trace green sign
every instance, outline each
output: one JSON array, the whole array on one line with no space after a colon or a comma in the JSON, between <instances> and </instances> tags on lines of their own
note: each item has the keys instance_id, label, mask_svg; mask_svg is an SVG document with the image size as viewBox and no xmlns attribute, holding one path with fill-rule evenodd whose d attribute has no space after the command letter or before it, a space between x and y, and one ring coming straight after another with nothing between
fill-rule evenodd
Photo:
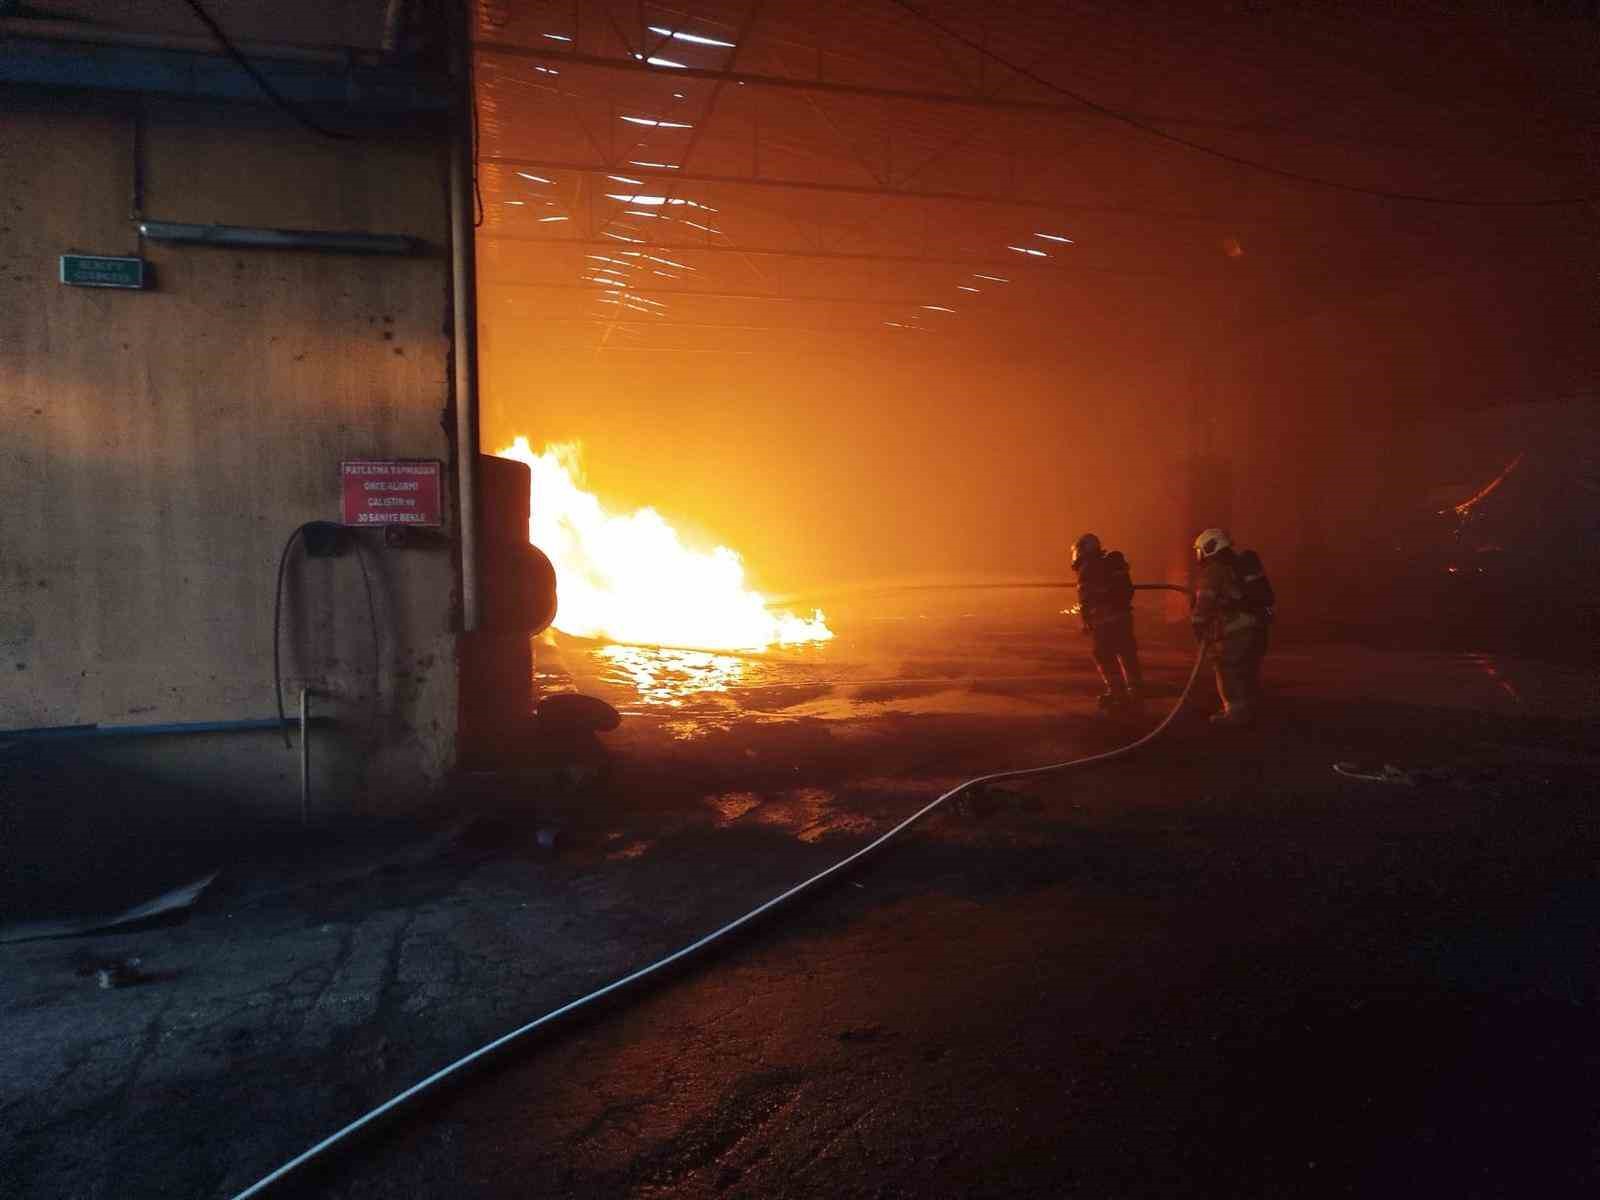
<instances>
[{"instance_id":1,"label":"green sign","mask_svg":"<svg viewBox=\"0 0 1600 1200\"><path fill-rule=\"evenodd\" d=\"M64 284L76 286L142 289L145 285L145 260L138 257L117 257L64 254L60 256L60 281Z\"/></svg>"}]
</instances>

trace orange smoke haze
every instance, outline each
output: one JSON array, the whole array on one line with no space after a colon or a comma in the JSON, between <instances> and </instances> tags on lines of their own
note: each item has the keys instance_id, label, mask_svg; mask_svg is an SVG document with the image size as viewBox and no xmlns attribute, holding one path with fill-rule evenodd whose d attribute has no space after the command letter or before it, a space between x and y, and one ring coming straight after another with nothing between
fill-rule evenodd
<instances>
[{"instance_id":1,"label":"orange smoke haze","mask_svg":"<svg viewBox=\"0 0 1600 1200\"><path fill-rule=\"evenodd\" d=\"M1170 405L1168 388L1111 389L1088 371L1069 374L948 363L740 359L726 364L639 368L537 357L539 326L488 338L484 427L488 447L507 446L518 433L532 433L534 446L582 442L586 487L616 514L652 507L692 546L725 545L739 550L750 588L771 596L799 596L861 584L932 580L1061 578L1071 541L1087 529L1097 530L1148 572L1163 568L1158 553L1186 532L1171 504L1181 485L1171 472L1188 429L1182 420L1151 419L1148 410ZM546 485L536 474L532 505L537 518Z\"/></svg>"}]
</instances>

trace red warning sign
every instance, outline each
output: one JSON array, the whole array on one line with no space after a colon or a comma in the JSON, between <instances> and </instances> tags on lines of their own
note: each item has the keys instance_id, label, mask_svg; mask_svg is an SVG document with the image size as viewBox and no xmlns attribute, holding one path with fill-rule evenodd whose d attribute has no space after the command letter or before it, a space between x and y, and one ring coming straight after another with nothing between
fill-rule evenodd
<instances>
[{"instance_id":1,"label":"red warning sign","mask_svg":"<svg viewBox=\"0 0 1600 1200\"><path fill-rule=\"evenodd\" d=\"M343 524L350 526L390 525L395 524L437 526L442 524L442 467L438 460L360 460L341 462L343 509Z\"/></svg>"}]
</instances>

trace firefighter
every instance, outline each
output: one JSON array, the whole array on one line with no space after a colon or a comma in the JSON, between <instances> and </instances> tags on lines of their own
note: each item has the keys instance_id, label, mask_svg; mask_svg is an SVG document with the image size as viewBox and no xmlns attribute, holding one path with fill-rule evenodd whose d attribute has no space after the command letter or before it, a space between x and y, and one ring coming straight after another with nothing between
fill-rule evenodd
<instances>
[{"instance_id":1,"label":"firefighter","mask_svg":"<svg viewBox=\"0 0 1600 1200\"><path fill-rule=\"evenodd\" d=\"M1253 551L1236 552L1227 532L1214 527L1199 534L1193 546L1199 568L1192 617L1196 638L1210 643L1222 711L1211 716L1212 723L1246 727L1254 722L1260 707L1260 671L1276 600L1258 555Z\"/></svg>"},{"instance_id":2,"label":"firefighter","mask_svg":"<svg viewBox=\"0 0 1600 1200\"><path fill-rule=\"evenodd\" d=\"M1078 578L1079 610L1085 631L1093 637L1092 655L1107 691L1097 701L1101 710L1137 710L1142 696L1142 676L1133 629L1132 597L1134 592L1128 563L1120 551L1105 552L1096 534L1086 532L1072 546L1071 566Z\"/></svg>"}]
</instances>

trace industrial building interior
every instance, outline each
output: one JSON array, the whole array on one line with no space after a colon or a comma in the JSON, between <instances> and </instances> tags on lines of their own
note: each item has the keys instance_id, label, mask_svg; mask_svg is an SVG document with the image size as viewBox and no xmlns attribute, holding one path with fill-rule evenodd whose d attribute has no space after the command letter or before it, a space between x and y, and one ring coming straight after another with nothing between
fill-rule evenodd
<instances>
[{"instance_id":1,"label":"industrial building interior","mask_svg":"<svg viewBox=\"0 0 1600 1200\"><path fill-rule=\"evenodd\" d=\"M565 1198L1586 1196L1600 1190L1599 967L1600 465L1594 434L1600 359L1600 5L1587 0L278 0L0 1L0 400L24 415L0 478L0 636L10 689L0 753L0 1188L3 1196ZM1112 555L1068 559L1090 531L1132 566L1111 604ZM69 280L73 258L137 281Z\"/></svg>"},{"instance_id":2,"label":"industrial building interior","mask_svg":"<svg viewBox=\"0 0 1600 1200\"><path fill-rule=\"evenodd\" d=\"M1220 523L1262 546L1293 595L1284 627L1435 637L1438 605L1473 611L1471 638L1507 625L1491 578L1468 601L1442 599L1463 572L1535 557L1593 606L1592 516L1544 496L1593 494L1595 463L1573 444L1593 397L1596 241L1587 178L1592 41L1567 35L1583 16L1464 6L965 4L784 2L692 5L482 3L475 32L484 447L580 442L587 483L619 511L653 505L700 543L735 546L761 588L786 595L843 583L930 578L1059 578L1067 545L1084 528L1108 528L1147 574L1173 578L1193 530ZM1454 513L1525 451L1529 455L1471 523ZM1380 619L1353 579L1389 594Z\"/></svg>"}]
</instances>

